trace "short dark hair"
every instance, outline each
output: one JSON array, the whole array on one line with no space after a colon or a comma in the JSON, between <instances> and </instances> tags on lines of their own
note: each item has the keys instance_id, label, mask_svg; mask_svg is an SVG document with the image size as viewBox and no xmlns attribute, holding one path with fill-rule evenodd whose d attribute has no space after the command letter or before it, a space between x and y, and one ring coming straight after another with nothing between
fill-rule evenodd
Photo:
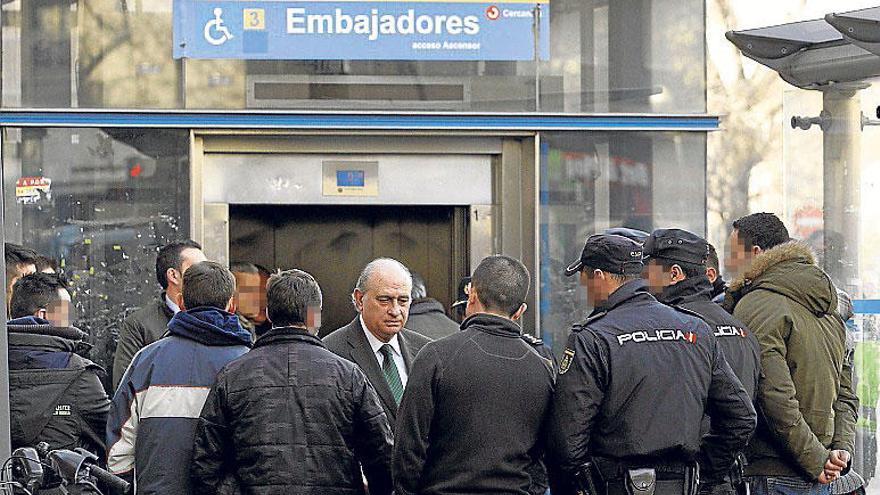
<instances>
[{"instance_id":1,"label":"short dark hair","mask_svg":"<svg viewBox=\"0 0 880 495\"><path fill-rule=\"evenodd\" d=\"M245 273L258 274L259 270L257 266L251 263L245 262L235 261L230 263L230 271L237 273Z\"/></svg>"},{"instance_id":2,"label":"short dark hair","mask_svg":"<svg viewBox=\"0 0 880 495\"><path fill-rule=\"evenodd\" d=\"M738 238L743 242L746 249L750 249L754 246L758 246L763 250L767 250L776 246L791 241L788 230L780 219L775 215L771 213L755 213L740 218L731 225L738 233Z\"/></svg>"},{"instance_id":3,"label":"short dark hair","mask_svg":"<svg viewBox=\"0 0 880 495\"><path fill-rule=\"evenodd\" d=\"M530 283L530 275L524 264L518 260L507 256L497 255L484 258L473 273L471 285L476 289L479 301L488 310L502 312L507 315L513 315L527 299Z\"/></svg>"},{"instance_id":4,"label":"short dark hair","mask_svg":"<svg viewBox=\"0 0 880 495\"><path fill-rule=\"evenodd\" d=\"M58 290L67 290L67 283L56 274L34 273L20 278L14 285L10 305L10 314L13 319L30 316L39 310L47 308L50 303L60 300Z\"/></svg>"},{"instance_id":5,"label":"short dark hair","mask_svg":"<svg viewBox=\"0 0 880 495\"><path fill-rule=\"evenodd\" d=\"M39 254L34 250L17 244L6 242L5 245L5 263L7 271L17 268L18 265L23 264L32 264L36 265L39 257Z\"/></svg>"},{"instance_id":6,"label":"short dark hair","mask_svg":"<svg viewBox=\"0 0 880 495\"><path fill-rule=\"evenodd\" d=\"M267 285L267 315L274 327L302 326L306 324L308 309L322 306L322 295L319 285L312 275L304 271L293 269L274 274L269 279Z\"/></svg>"},{"instance_id":7,"label":"short dark hair","mask_svg":"<svg viewBox=\"0 0 880 495\"><path fill-rule=\"evenodd\" d=\"M642 278L641 274L623 274L608 272L599 268L598 270L602 271L608 275L611 279L622 285L623 284L631 281L638 280ZM594 267L584 266L580 271L587 273L588 278L593 278L593 272L598 269Z\"/></svg>"},{"instance_id":8,"label":"short dark hair","mask_svg":"<svg viewBox=\"0 0 880 495\"><path fill-rule=\"evenodd\" d=\"M235 280L233 274L224 266L218 263L209 261L204 261L191 266L184 275L183 284L183 299L186 309L192 309L200 307L210 307L225 310L235 291Z\"/></svg>"},{"instance_id":9,"label":"short dark hair","mask_svg":"<svg viewBox=\"0 0 880 495\"><path fill-rule=\"evenodd\" d=\"M427 297L427 291L425 282L423 278L417 273L411 271L412 282L411 297L413 300Z\"/></svg>"},{"instance_id":10,"label":"short dark hair","mask_svg":"<svg viewBox=\"0 0 880 495\"><path fill-rule=\"evenodd\" d=\"M689 262L685 262L658 257L652 257L652 260L654 260L662 267L664 271L670 271L674 265L678 265L682 270L686 278L692 278L700 276L705 276L706 272L706 267L707 266Z\"/></svg>"},{"instance_id":11,"label":"short dark hair","mask_svg":"<svg viewBox=\"0 0 880 495\"><path fill-rule=\"evenodd\" d=\"M163 290L168 288L167 271L170 267L180 271L183 263L181 253L187 249L197 249L201 250L203 246L192 240L184 240L170 243L163 246L159 249L156 261L156 272L157 280Z\"/></svg>"},{"instance_id":12,"label":"short dark hair","mask_svg":"<svg viewBox=\"0 0 880 495\"><path fill-rule=\"evenodd\" d=\"M717 273L720 269L720 264L718 254L716 248L712 244L708 244L708 252L706 260L706 267L709 268L709 267L714 268Z\"/></svg>"}]
</instances>

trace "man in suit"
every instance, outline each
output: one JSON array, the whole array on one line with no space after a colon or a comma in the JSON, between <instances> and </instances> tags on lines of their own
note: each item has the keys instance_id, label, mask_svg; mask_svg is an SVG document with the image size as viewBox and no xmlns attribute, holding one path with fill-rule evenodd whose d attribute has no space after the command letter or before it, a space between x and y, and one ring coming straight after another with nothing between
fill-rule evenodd
<instances>
[{"instance_id":1,"label":"man in suit","mask_svg":"<svg viewBox=\"0 0 880 495\"><path fill-rule=\"evenodd\" d=\"M324 343L330 351L360 366L378 393L390 423L394 423L413 360L420 350L430 339L405 328L411 300L412 277L408 269L398 261L388 258L379 258L366 265L359 278L352 295L353 302L359 314L351 323L333 332L324 338Z\"/></svg>"}]
</instances>

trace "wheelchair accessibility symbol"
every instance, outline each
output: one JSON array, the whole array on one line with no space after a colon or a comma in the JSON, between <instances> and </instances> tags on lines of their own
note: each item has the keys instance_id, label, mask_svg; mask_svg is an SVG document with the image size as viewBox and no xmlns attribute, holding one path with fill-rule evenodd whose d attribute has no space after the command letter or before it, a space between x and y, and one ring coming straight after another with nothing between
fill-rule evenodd
<instances>
[{"instance_id":1,"label":"wheelchair accessibility symbol","mask_svg":"<svg viewBox=\"0 0 880 495\"><path fill-rule=\"evenodd\" d=\"M206 23L204 27L204 37L207 42L212 45L217 46L224 44L227 41L233 39L233 36L229 30L225 25L222 16L223 12L222 8L214 8L213 12L214 18Z\"/></svg>"}]
</instances>

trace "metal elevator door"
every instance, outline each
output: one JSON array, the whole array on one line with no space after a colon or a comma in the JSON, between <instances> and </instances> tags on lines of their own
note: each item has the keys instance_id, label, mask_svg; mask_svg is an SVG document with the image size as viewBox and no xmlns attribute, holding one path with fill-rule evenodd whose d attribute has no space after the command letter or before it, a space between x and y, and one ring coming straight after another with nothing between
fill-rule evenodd
<instances>
[{"instance_id":1,"label":"metal elevator door","mask_svg":"<svg viewBox=\"0 0 880 495\"><path fill-rule=\"evenodd\" d=\"M271 270L297 268L310 273L316 278L323 292L322 336L350 322L356 314L351 301L351 294L361 270L370 261L378 257L391 257L400 261L425 279L429 296L439 300L447 309L455 295L459 279L467 274L467 207L449 206L229 205L230 260L257 263Z\"/></svg>"}]
</instances>

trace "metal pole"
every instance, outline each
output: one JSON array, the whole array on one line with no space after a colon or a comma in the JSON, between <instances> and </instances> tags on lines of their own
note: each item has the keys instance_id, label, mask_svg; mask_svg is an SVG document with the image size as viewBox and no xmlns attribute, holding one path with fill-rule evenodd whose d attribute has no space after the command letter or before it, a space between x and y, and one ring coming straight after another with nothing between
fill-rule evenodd
<instances>
[{"instance_id":1,"label":"metal pole","mask_svg":"<svg viewBox=\"0 0 880 495\"><path fill-rule=\"evenodd\" d=\"M5 292L4 288L4 295L0 300L0 312L3 316L0 320L0 397L6 400L0 400L0 462L4 461L11 456L11 443L10 428L11 424L9 390L8 338L6 328L6 317L7 313ZM0 188L5 184L4 136L7 129L0 129ZM4 241L0 248L5 258L5 208L0 207L0 241ZM0 265L0 272L5 287L6 273L5 262ZM5 204L4 200L0 205Z\"/></svg>"},{"instance_id":2,"label":"metal pole","mask_svg":"<svg viewBox=\"0 0 880 495\"><path fill-rule=\"evenodd\" d=\"M540 57L540 38L541 34L540 30L541 16L541 4L536 4L533 10L534 64L535 62L535 111L540 113L541 109L540 99L541 87L541 73L540 66L541 62Z\"/></svg>"},{"instance_id":3,"label":"metal pole","mask_svg":"<svg viewBox=\"0 0 880 495\"><path fill-rule=\"evenodd\" d=\"M839 288L856 297L860 295L859 271L860 219L861 128L860 91L864 86L851 86L846 88L827 90L823 92L823 109L830 117L830 124L823 129L824 249L824 267Z\"/></svg>"}]
</instances>

